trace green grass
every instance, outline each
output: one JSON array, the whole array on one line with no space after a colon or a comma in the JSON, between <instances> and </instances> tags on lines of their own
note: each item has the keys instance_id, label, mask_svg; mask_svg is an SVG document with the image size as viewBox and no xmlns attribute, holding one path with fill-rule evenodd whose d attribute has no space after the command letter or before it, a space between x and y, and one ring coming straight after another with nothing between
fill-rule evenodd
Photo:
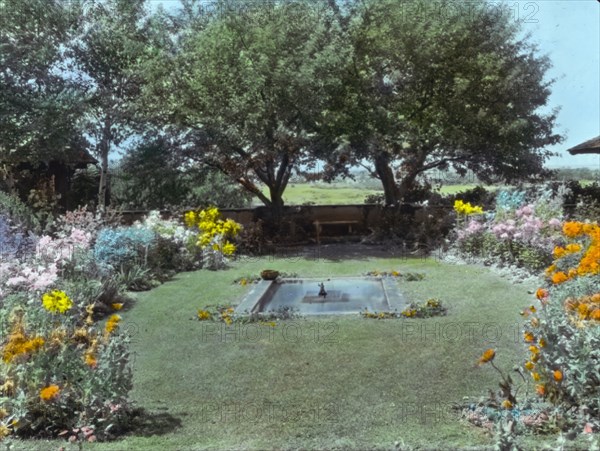
<instances>
[{"instance_id":1,"label":"green grass","mask_svg":"<svg viewBox=\"0 0 600 451\"><path fill-rule=\"evenodd\" d=\"M446 265L433 260L368 258L347 260L291 260L262 258L235 262L229 270L185 273L152 291L138 294L135 306L124 314L123 326L134 332L133 341L135 386L131 397L150 415L143 430L116 442L92 445L88 449L123 450L331 448L344 449L389 448L402 439L406 445L433 449L491 445L492 439L481 430L459 421L449 407L466 396L479 397L498 385L498 375L488 366L478 367L474 364L483 350L490 347L497 348L497 365L507 369L523 361L524 349L518 331L519 311L531 302L530 287L512 284L479 267ZM242 335L224 340L206 334L213 325L195 320L196 309L215 303L237 302L249 288L231 284L235 278L257 273L267 267L308 276L358 275L370 270L420 271L427 274L422 282L400 282L408 300L421 301L436 296L449 308L449 316L429 319L367 320L354 315L280 322L273 330L264 325L246 330L246 334L262 331L258 339ZM28 441L26 449L49 449L49 442ZM301 333L300 339L284 338L284 331ZM244 415L221 410L227 407L243 409ZM261 417L254 414L256 406L264 409Z\"/></svg>"},{"instance_id":2,"label":"green grass","mask_svg":"<svg viewBox=\"0 0 600 451\"><path fill-rule=\"evenodd\" d=\"M382 194L382 190L360 187L341 182L336 184L335 182L330 184L322 183L302 183L290 184L286 189L283 197L286 205L294 205L313 204L318 205L363 204L367 195ZM476 184L465 184L461 185L443 185L439 191L443 194L455 194L465 190L474 188ZM261 205L260 200L254 198L253 205ZM268 189L263 188L263 192L268 195Z\"/></svg>"}]
</instances>

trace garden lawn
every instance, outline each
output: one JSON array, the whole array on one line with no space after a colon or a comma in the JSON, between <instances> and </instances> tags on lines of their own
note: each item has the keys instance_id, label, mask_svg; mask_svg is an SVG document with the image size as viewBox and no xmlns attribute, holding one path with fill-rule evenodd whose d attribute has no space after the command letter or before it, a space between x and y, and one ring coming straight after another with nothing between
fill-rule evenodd
<instances>
[{"instance_id":1,"label":"garden lawn","mask_svg":"<svg viewBox=\"0 0 600 451\"><path fill-rule=\"evenodd\" d=\"M338 205L363 204L367 195L383 194L383 191L364 187L358 185L352 185L342 182L334 182L330 184L322 183L296 183L288 185L284 193L283 198L286 205L301 205L305 204L324 205ZM454 194L474 188L476 184L463 184L459 185L445 185L440 188L439 192L442 194ZM256 206L263 204L256 198L253 204ZM264 187L263 192L268 196L268 189ZM492 186L487 189L497 189Z\"/></svg>"},{"instance_id":2,"label":"garden lawn","mask_svg":"<svg viewBox=\"0 0 600 451\"><path fill-rule=\"evenodd\" d=\"M481 430L458 420L451 406L466 396L476 399L497 386L499 377L488 364L479 368L476 363L483 350L492 347L497 350L496 364L505 370L523 362L524 351L519 330L519 311L534 301L526 286L512 284L481 268L473 266L452 266L430 259L398 259L370 258L334 261L322 259L274 259L265 257L238 260L228 270L187 272L151 291L137 294L137 303L123 314L122 326L132 334L135 359L133 400L148 413L143 428L116 442L92 444L89 449L114 450L136 450L316 448L339 449L392 448L397 441L408 446L436 449L490 446L494 441ZM278 322L275 327L254 325L223 337L208 333L220 329L221 324L197 321L196 310L212 304L236 303L251 287L231 284L236 278L257 274L266 267L306 276L360 275L369 270L425 272L424 281L399 282L408 299L421 302L434 296L450 309L447 316L427 319L374 320L351 316L287 320ZM49 443L28 441L28 449L48 449ZM57 448L65 442L54 441Z\"/></svg>"}]
</instances>

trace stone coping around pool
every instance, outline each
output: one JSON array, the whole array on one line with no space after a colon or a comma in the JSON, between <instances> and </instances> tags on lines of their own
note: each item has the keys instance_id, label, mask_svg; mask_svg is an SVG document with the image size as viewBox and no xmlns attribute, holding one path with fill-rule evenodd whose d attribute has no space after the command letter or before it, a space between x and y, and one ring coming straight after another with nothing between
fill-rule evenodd
<instances>
[{"instance_id":1,"label":"stone coping around pool","mask_svg":"<svg viewBox=\"0 0 600 451\"><path fill-rule=\"evenodd\" d=\"M399 279L392 277L364 276L337 276L335 277L322 278L312 277L280 278L273 280L262 280L252 286L250 290L235 309L235 315L248 315L255 312L264 296L269 290L273 284L292 283L299 281L304 281L325 282L333 280L366 280L381 281L385 297L389 306L389 311L396 311L400 312L409 304L399 288ZM352 314L356 314L356 312L335 312L330 315ZM302 315L323 315L323 313L308 313Z\"/></svg>"}]
</instances>

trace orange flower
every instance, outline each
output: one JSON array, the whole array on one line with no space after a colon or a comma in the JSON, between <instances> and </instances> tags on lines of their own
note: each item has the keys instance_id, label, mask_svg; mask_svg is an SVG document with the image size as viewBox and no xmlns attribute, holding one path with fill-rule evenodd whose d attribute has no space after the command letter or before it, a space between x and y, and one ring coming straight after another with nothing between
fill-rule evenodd
<instances>
[{"instance_id":1,"label":"orange flower","mask_svg":"<svg viewBox=\"0 0 600 451\"><path fill-rule=\"evenodd\" d=\"M541 300L542 299L548 297L549 293L547 289L542 288L538 288L536 292L536 295L537 299Z\"/></svg>"},{"instance_id":2,"label":"orange flower","mask_svg":"<svg viewBox=\"0 0 600 451\"><path fill-rule=\"evenodd\" d=\"M581 235L583 232L583 224L579 222L566 222L563 226L563 231L564 235L570 238L574 238Z\"/></svg>"},{"instance_id":3,"label":"orange flower","mask_svg":"<svg viewBox=\"0 0 600 451\"><path fill-rule=\"evenodd\" d=\"M60 388L56 385L52 384L40 390L40 397L43 401L47 401L55 399L59 394L60 390Z\"/></svg>"},{"instance_id":4,"label":"orange flower","mask_svg":"<svg viewBox=\"0 0 600 451\"><path fill-rule=\"evenodd\" d=\"M532 345L528 347L529 351L533 354L535 354L539 353L539 349L536 346Z\"/></svg>"},{"instance_id":5,"label":"orange flower","mask_svg":"<svg viewBox=\"0 0 600 451\"><path fill-rule=\"evenodd\" d=\"M600 293L597 293L591 296L591 301L594 303L600 303Z\"/></svg>"},{"instance_id":6,"label":"orange flower","mask_svg":"<svg viewBox=\"0 0 600 451\"><path fill-rule=\"evenodd\" d=\"M524 366L525 366L525 368L529 371L530 371L534 368L535 364L530 361L527 361Z\"/></svg>"},{"instance_id":7,"label":"orange flower","mask_svg":"<svg viewBox=\"0 0 600 451\"><path fill-rule=\"evenodd\" d=\"M559 246L556 246L553 251L553 255L555 259L559 259L565 255L566 254L566 250L563 248Z\"/></svg>"},{"instance_id":8,"label":"orange flower","mask_svg":"<svg viewBox=\"0 0 600 451\"><path fill-rule=\"evenodd\" d=\"M590 317L591 319L596 320L600 320L600 309L594 309L591 314Z\"/></svg>"},{"instance_id":9,"label":"orange flower","mask_svg":"<svg viewBox=\"0 0 600 451\"><path fill-rule=\"evenodd\" d=\"M568 277L564 272L560 271L555 273L552 276L552 282L555 284L559 284L564 282L568 280Z\"/></svg>"},{"instance_id":10,"label":"orange flower","mask_svg":"<svg viewBox=\"0 0 600 451\"><path fill-rule=\"evenodd\" d=\"M544 338L540 338L538 343L541 348L545 347L546 346L546 342Z\"/></svg>"},{"instance_id":11,"label":"orange flower","mask_svg":"<svg viewBox=\"0 0 600 451\"><path fill-rule=\"evenodd\" d=\"M553 377L555 381L560 382L563 380L563 375L561 371L559 370L555 370L553 373Z\"/></svg>"},{"instance_id":12,"label":"orange flower","mask_svg":"<svg viewBox=\"0 0 600 451\"><path fill-rule=\"evenodd\" d=\"M484 364L492 361L495 357L495 351L492 349L487 349L482 355L479 360L479 365Z\"/></svg>"},{"instance_id":13,"label":"orange flower","mask_svg":"<svg viewBox=\"0 0 600 451\"><path fill-rule=\"evenodd\" d=\"M537 386L536 384L536 391L539 396L545 396L546 392L545 387L546 386L542 384L538 384Z\"/></svg>"},{"instance_id":14,"label":"orange flower","mask_svg":"<svg viewBox=\"0 0 600 451\"><path fill-rule=\"evenodd\" d=\"M533 343L535 340L535 336L530 332L525 332L524 335L524 339L526 342Z\"/></svg>"}]
</instances>

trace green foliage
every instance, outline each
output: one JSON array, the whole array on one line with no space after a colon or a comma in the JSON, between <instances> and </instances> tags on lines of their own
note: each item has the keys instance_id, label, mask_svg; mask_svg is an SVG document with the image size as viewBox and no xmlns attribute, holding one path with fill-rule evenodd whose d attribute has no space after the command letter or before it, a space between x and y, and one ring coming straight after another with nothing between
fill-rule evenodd
<instances>
[{"instance_id":1,"label":"green foliage","mask_svg":"<svg viewBox=\"0 0 600 451\"><path fill-rule=\"evenodd\" d=\"M569 192L564 201L564 208L566 214L576 220L580 220L591 219L596 221L600 220L600 183L597 182L584 186L578 181L571 181L566 184Z\"/></svg>"},{"instance_id":2,"label":"green foliage","mask_svg":"<svg viewBox=\"0 0 600 451\"><path fill-rule=\"evenodd\" d=\"M33 0L25 2L17 0L5 0L0 3L0 112L0 160L5 163L36 162L53 158L69 160L78 156L79 151L87 147L87 141L82 137L79 120L83 111L83 97L73 80L64 76L67 66L64 54L64 46L69 41L76 18L72 2L65 0Z\"/></svg>"},{"instance_id":3,"label":"green foliage","mask_svg":"<svg viewBox=\"0 0 600 451\"><path fill-rule=\"evenodd\" d=\"M140 93L142 79L138 69L138 63L144 56L147 48L152 42L145 1L109 0L103 2L77 3L78 24L74 31L75 35L68 45L67 55L72 59L75 70L86 93L86 111L82 118L86 133L94 139L94 150L100 161L100 179L98 195L98 207L104 209L109 181L108 176L108 157L111 152L139 128L133 101Z\"/></svg>"},{"instance_id":4,"label":"green foliage","mask_svg":"<svg viewBox=\"0 0 600 451\"><path fill-rule=\"evenodd\" d=\"M13 223L23 230L30 230L39 233L42 229L42 225L38 216L34 212L15 195L0 191L0 213L1 213L10 217Z\"/></svg>"},{"instance_id":5,"label":"green foliage","mask_svg":"<svg viewBox=\"0 0 600 451\"><path fill-rule=\"evenodd\" d=\"M272 209L277 217L283 204L281 196L295 168L312 160L306 151L319 142L314 132L325 113L332 92L341 82L338 72L347 53L336 26L326 20L319 6L311 2L302 1L291 3L238 2L221 4L223 12L200 29L184 30L180 49L174 58L165 51L158 59L165 65L176 67L181 76L175 81L168 72L161 75L156 60L147 62L150 81L145 96L155 98L161 94L162 103L159 109L179 127L188 130L187 141L191 144L185 153L189 157L221 170ZM257 180L269 187L269 195L264 195L256 185ZM241 8L244 12L243 21L238 14Z\"/></svg>"},{"instance_id":6,"label":"green foliage","mask_svg":"<svg viewBox=\"0 0 600 451\"><path fill-rule=\"evenodd\" d=\"M349 20L341 19L354 50L338 101L326 119L330 134L346 144L333 153L328 151L323 154L333 170L366 159L371 162L384 187L386 204L397 204L410 189L419 175L430 169L452 169L462 176L470 169L481 181L526 179L544 174L543 163L550 153L544 148L561 140L553 131L556 112L544 116L539 110L546 105L551 92L544 76L549 67L549 59L537 56L533 45L519 37L518 24L509 15L492 13L484 1L470 2L470 14L452 10L441 15L437 3L425 1L410 2L410 11L419 11L418 16L407 15L406 4L390 0L364 2L351 9ZM402 178L397 185L392 165L400 165Z\"/></svg>"},{"instance_id":7,"label":"green foliage","mask_svg":"<svg viewBox=\"0 0 600 451\"><path fill-rule=\"evenodd\" d=\"M13 296L0 307L0 319L3 329L10 331L2 347L3 359L0 363L0 401L7 414L1 423L11 425L11 432L19 436L56 436L63 431L85 426L95 429L94 439L108 439L123 426L129 408L127 395L131 387L132 375L128 362L128 337L117 331L119 318L111 319L113 326L110 332L100 324L85 325L81 318L68 312L64 314L52 314L42 309L39 301L25 308L23 296Z\"/></svg>"},{"instance_id":8,"label":"green foliage","mask_svg":"<svg viewBox=\"0 0 600 451\"><path fill-rule=\"evenodd\" d=\"M112 172L111 196L113 205L118 205L126 209L161 210L167 209L174 210L193 207L202 208L211 205L217 205L222 208L232 208L248 206L249 196L222 174L208 168L200 168L196 165L185 165L178 158L176 145L161 137L146 140L126 154Z\"/></svg>"}]
</instances>

